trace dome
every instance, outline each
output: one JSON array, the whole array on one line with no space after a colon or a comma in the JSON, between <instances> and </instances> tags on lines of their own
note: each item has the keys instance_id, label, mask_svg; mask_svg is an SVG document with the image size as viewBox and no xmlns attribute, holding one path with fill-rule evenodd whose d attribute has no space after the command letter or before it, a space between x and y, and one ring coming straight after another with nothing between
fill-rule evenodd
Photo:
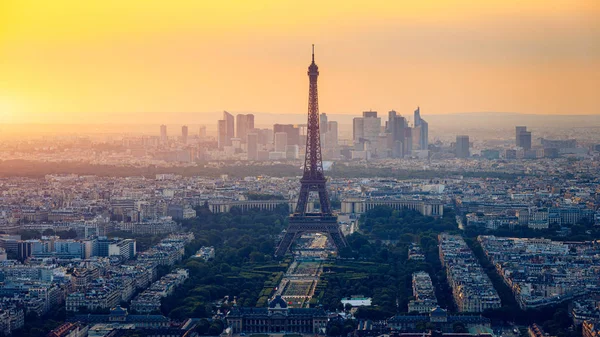
<instances>
[{"instance_id":1,"label":"dome","mask_svg":"<svg viewBox=\"0 0 600 337\"><path fill-rule=\"evenodd\" d=\"M277 295L274 299L269 302L269 308L272 309L282 309L287 308L287 304L283 298L282 299L281 295Z\"/></svg>"}]
</instances>

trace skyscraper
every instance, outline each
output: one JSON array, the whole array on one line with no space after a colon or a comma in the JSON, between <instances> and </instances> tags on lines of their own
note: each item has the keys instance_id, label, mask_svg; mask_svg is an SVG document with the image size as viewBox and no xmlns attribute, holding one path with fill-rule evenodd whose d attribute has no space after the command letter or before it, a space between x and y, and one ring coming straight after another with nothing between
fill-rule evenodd
<instances>
[{"instance_id":1,"label":"skyscraper","mask_svg":"<svg viewBox=\"0 0 600 337\"><path fill-rule=\"evenodd\" d=\"M258 154L258 134L256 133L248 133L247 136L246 140L247 148L247 159L250 160L257 160Z\"/></svg>"},{"instance_id":2,"label":"skyscraper","mask_svg":"<svg viewBox=\"0 0 600 337\"><path fill-rule=\"evenodd\" d=\"M530 150L532 145L531 132L527 131L521 131L521 132L517 134L517 141L520 147L521 147L526 151Z\"/></svg>"},{"instance_id":3,"label":"skyscraper","mask_svg":"<svg viewBox=\"0 0 600 337\"><path fill-rule=\"evenodd\" d=\"M328 130L327 126L328 120L326 113L320 113L319 120L319 129L321 144L321 148L323 149L327 147L327 142L326 135Z\"/></svg>"},{"instance_id":4,"label":"skyscraper","mask_svg":"<svg viewBox=\"0 0 600 337\"><path fill-rule=\"evenodd\" d=\"M221 149L228 145L227 138L227 125L226 120L219 120L218 123L218 134L217 138L218 142L218 148ZM229 141L230 143L230 138Z\"/></svg>"},{"instance_id":5,"label":"skyscraper","mask_svg":"<svg viewBox=\"0 0 600 337\"><path fill-rule=\"evenodd\" d=\"M361 143L364 137L363 128L364 130L364 119L361 117L355 117L353 120L353 140L354 144L356 144Z\"/></svg>"},{"instance_id":6,"label":"skyscraper","mask_svg":"<svg viewBox=\"0 0 600 337\"><path fill-rule=\"evenodd\" d=\"M297 126L290 124L275 124L273 128L274 135L275 134L281 132L283 132L287 134L287 145L300 145L300 130Z\"/></svg>"},{"instance_id":7,"label":"skyscraper","mask_svg":"<svg viewBox=\"0 0 600 337\"><path fill-rule=\"evenodd\" d=\"M188 126L184 125L183 127L182 125L182 131L181 129L182 135L182 142L183 144L187 144L188 136Z\"/></svg>"},{"instance_id":8,"label":"skyscraper","mask_svg":"<svg viewBox=\"0 0 600 337\"><path fill-rule=\"evenodd\" d=\"M205 138L206 136L206 126L203 125L199 127L199 134L198 134L200 138Z\"/></svg>"},{"instance_id":9,"label":"skyscraper","mask_svg":"<svg viewBox=\"0 0 600 337\"><path fill-rule=\"evenodd\" d=\"M338 122L336 121L328 121L327 124L327 141L328 147L332 149L336 149L338 145Z\"/></svg>"},{"instance_id":10,"label":"skyscraper","mask_svg":"<svg viewBox=\"0 0 600 337\"><path fill-rule=\"evenodd\" d=\"M234 127L234 116L226 111L224 111L223 114L223 120L225 121L226 133L226 137L225 142L226 140L226 145L231 145L231 138L235 138Z\"/></svg>"},{"instance_id":11,"label":"skyscraper","mask_svg":"<svg viewBox=\"0 0 600 337\"><path fill-rule=\"evenodd\" d=\"M238 114L236 117L236 138L238 138L245 142L247 134L254 129L254 114Z\"/></svg>"},{"instance_id":12,"label":"skyscraper","mask_svg":"<svg viewBox=\"0 0 600 337\"><path fill-rule=\"evenodd\" d=\"M276 132L274 136L275 141L274 142L275 152L285 152L288 144L287 142L288 140L288 134L284 132ZM298 145L296 144L291 144L294 145Z\"/></svg>"},{"instance_id":13,"label":"skyscraper","mask_svg":"<svg viewBox=\"0 0 600 337\"><path fill-rule=\"evenodd\" d=\"M425 120L421 118L420 113L420 107L416 107L418 108L414 112L414 128L418 130L418 140L419 138L418 148L421 150L428 150L428 124Z\"/></svg>"},{"instance_id":14,"label":"skyscraper","mask_svg":"<svg viewBox=\"0 0 600 337\"><path fill-rule=\"evenodd\" d=\"M456 137L455 152L457 158L468 158L470 155L470 143L469 136L467 135L460 135Z\"/></svg>"},{"instance_id":15,"label":"skyscraper","mask_svg":"<svg viewBox=\"0 0 600 337\"><path fill-rule=\"evenodd\" d=\"M377 143L378 137L381 131L381 118L377 116L377 111L363 111L363 139L367 140L373 144Z\"/></svg>"},{"instance_id":16,"label":"skyscraper","mask_svg":"<svg viewBox=\"0 0 600 337\"><path fill-rule=\"evenodd\" d=\"M165 144L167 141L167 126L163 124L163 125L160 126L160 129L161 143Z\"/></svg>"},{"instance_id":17,"label":"skyscraper","mask_svg":"<svg viewBox=\"0 0 600 337\"><path fill-rule=\"evenodd\" d=\"M519 147L521 146L519 136L521 132L523 132L527 131L527 127L525 126L516 126L515 131L516 131L515 134L516 146Z\"/></svg>"}]
</instances>

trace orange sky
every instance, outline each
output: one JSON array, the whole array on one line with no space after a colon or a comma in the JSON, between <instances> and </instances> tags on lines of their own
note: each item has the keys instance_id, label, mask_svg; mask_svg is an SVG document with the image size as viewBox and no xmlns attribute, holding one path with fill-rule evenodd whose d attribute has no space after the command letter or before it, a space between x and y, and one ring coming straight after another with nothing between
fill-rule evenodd
<instances>
[{"instance_id":1,"label":"orange sky","mask_svg":"<svg viewBox=\"0 0 600 337\"><path fill-rule=\"evenodd\" d=\"M168 112L206 112L227 110L237 112L301 113L306 112L308 81L306 69L310 61L310 44L316 43L316 60L322 73L319 79L320 107L323 112L357 114L366 109L385 111L393 109L408 115L419 104L424 114L484 111L503 111L543 114L600 114L600 2L596 0L488 0L484 1L402 0L339 1L307 0L300 1L196 0L185 1L121 0L0 0L0 122L114 122L115 113L122 113L119 122L171 123Z\"/></svg>"}]
</instances>

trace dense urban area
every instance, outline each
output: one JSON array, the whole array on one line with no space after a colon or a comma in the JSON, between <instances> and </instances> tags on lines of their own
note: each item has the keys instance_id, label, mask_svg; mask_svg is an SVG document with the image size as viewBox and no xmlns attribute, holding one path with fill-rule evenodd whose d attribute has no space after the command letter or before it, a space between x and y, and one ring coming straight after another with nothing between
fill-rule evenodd
<instances>
[{"instance_id":1,"label":"dense urban area","mask_svg":"<svg viewBox=\"0 0 600 337\"><path fill-rule=\"evenodd\" d=\"M298 207L307 125L275 125L271 128L254 128L254 115L223 113L215 134L207 134L205 126L192 136L185 125L177 137L168 136L166 126L157 127L157 136L63 137L6 142L2 148L0 225L0 333L18 336L250 336L285 335L370 336L389 335L410 337L437 334L459 336L597 337L600 326L600 276L599 145L590 140L535 138L526 127L517 126L511 138L474 140L463 134L450 141L429 142L428 125L417 108L411 121L391 110L384 124L374 110L354 119L349 140L338 136L338 125L321 113L319 124L328 199L337 219L336 230L302 232L293 238L290 251L277 250L297 220L289 216ZM323 211L320 199L312 193L305 208L311 215ZM331 240L339 228L343 241Z\"/></svg>"}]
</instances>

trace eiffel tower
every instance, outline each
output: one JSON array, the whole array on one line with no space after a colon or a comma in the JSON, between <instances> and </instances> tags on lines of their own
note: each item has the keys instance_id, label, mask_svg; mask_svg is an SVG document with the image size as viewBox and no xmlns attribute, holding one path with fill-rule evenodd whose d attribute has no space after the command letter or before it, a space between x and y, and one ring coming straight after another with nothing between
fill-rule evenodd
<instances>
[{"instance_id":1,"label":"eiffel tower","mask_svg":"<svg viewBox=\"0 0 600 337\"><path fill-rule=\"evenodd\" d=\"M314 44L312 50L312 62L308 69L309 83L309 96L306 150L303 175L300 181L301 187L295 211L290 215L288 227L284 236L276 250L275 255L282 256L288 251L293 242L305 233L320 233L326 235L329 241L333 243L338 250L347 246L346 240L339 228L336 215L332 212L326 186L326 180L323 169L320 140L317 80L319 72L314 60ZM310 192L318 192L320 207L320 212L307 213Z\"/></svg>"}]
</instances>

